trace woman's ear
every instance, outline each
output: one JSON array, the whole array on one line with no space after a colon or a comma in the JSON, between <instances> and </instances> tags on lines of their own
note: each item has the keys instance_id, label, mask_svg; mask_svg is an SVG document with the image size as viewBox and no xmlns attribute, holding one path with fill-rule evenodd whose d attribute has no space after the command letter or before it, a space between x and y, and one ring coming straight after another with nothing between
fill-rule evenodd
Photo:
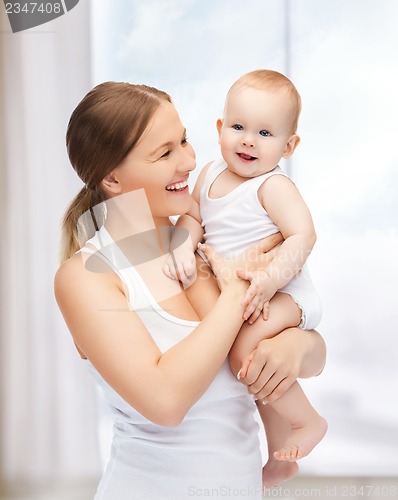
<instances>
[{"instance_id":1,"label":"woman's ear","mask_svg":"<svg viewBox=\"0 0 398 500\"><path fill-rule=\"evenodd\" d=\"M112 172L105 176L104 178L101 182L102 188L108 193L112 195L116 195L121 194L121 188L122 190L121 184L116 177L114 172Z\"/></svg>"},{"instance_id":2,"label":"woman's ear","mask_svg":"<svg viewBox=\"0 0 398 500\"><path fill-rule=\"evenodd\" d=\"M290 138L286 145L285 150L282 156L286 159L292 156L301 139L300 138L295 132Z\"/></svg>"}]
</instances>

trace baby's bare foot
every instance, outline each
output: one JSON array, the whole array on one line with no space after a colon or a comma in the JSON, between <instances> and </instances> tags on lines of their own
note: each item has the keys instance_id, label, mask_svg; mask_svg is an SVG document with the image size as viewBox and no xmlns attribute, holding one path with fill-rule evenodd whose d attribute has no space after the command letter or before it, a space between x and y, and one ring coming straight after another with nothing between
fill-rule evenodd
<instances>
[{"instance_id":1,"label":"baby's bare foot","mask_svg":"<svg viewBox=\"0 0 398 500\"><path fill-rule=\"evenodd\" d=\"M263 467L262 478L263 489L266 489L278 486L278 485L287 480L291 479L298 474L298 465L294 462L278 461L272 458L270 458L265 466Z\"/></svg>"},{"instance_id":2,"label":"baby's bare foot","mask_svg":"<svg viewBox=\"0 0 398 500\"><path fill-rule=\"evenodd\" d=\"M288 440L283 448L274 452L274 458L280 461L294 462L308 455L312 450L321 440L324 436L327 430L327 423L325 419L318 415L305 424L307 425L292 430Z\"/></svg>"}]
</instances>

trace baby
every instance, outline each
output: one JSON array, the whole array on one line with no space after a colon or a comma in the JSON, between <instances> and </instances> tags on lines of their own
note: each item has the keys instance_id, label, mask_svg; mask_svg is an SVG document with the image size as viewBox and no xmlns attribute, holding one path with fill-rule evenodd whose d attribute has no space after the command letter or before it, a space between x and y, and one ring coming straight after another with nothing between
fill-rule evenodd
<instances>
[{"instance_id":1,"label":"baby","mask_svg":"<svg viewBox=\"0 0 398 500\"><path fill-rule=\"evenodd\" d=\"M244 315L245 322L230 352L229 360L232 371L239 378L244 378L250 364L251 354L261 340L273 337L285 329L296 325L309 330L316 327L321 318L321 304L305 264L316 240L316 236L311 215L297 188L278 165L281 158L290 158L301 140L296 132L301 108L301 99L293 83L282 74L269 70L257 70L244 75L233 84L227 95L223 118L217 121L222 158L207 165L201 172L192 194L194 201L191 211L179 218L177 226L189 230L190 238L177 248L164 265L165 274L184 283L189 282L195 269L194 251L203 239L225 258L240 255L251 245L279 231L284 239L275 257L268 266L252 272L238 271L240 277L251 282L243 303L246 307ZM263 485L270 488L293 476L298 472L297 460L307 455L323 437L327 429L327 424L310 403L296 381L280 398L270 404L257 404L266 431L269 455L268 461L263 470Z\"/></svg>"}]
</instances>

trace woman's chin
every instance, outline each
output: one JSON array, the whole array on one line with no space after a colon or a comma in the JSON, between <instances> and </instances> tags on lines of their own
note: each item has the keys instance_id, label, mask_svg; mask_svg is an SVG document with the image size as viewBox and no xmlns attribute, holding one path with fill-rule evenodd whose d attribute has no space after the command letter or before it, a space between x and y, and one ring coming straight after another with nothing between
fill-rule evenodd
<instances>
[{"instance_id":1,"label":"woman's chin","mask_svg":"<svg viewBox=\"0 0 398 500\"><path fill-rule=\"evenodd\" d=\"M168 194L167 199L168 197L168 205L171 209L172 213L169 215L182 215L188 212L192 208L193 200L192 195L188 192L188 187L182 190L186 192L177 192L172 194Z\"/></svg>"}]
</instances>

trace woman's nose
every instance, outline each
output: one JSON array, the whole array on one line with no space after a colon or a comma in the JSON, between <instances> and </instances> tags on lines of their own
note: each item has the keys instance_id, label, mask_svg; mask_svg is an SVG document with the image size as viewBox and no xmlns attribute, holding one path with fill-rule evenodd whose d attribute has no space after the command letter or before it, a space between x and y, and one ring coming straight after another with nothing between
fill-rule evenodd
<instances>
[{"instance_id":1,"label":"woman's nose","mask_svg":"<svg viewBox=\"0 0 398 500\"><path fill-rule=\"evenodd\" d=\"M182 152L179 164L179 170L184 171L191 171L195 169L196 167L196 156L194 151L191 145L189 144L188 144L182 148Z\"/></svg>"}]
</instances>

